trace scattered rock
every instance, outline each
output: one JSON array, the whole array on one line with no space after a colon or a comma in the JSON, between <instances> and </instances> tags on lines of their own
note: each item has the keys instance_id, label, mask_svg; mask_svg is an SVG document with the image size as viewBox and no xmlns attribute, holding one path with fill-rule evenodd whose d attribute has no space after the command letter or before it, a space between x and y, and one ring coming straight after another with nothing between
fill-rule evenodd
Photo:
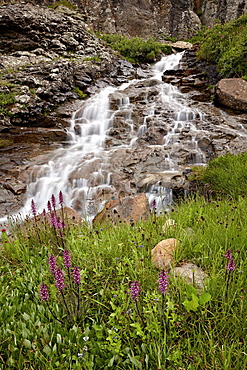
<instances>
[{"instance_id":1,"label":"scattered rock","mask_svg":"<svg viewBox=\"0 0 247 370\"><path fill-rule=\"evenodd\" d=\"M173 268L172 271L176 277L180 277L186 281L189 284L196 287L199 291L203 290L205 280L208 276L201 268L194 264L190 262L185 262L187 263L184 263L178 267Z\"/></svg>"},{"instance_id":2,"label":"scattered rock","mask_svg":"<svg viewBox=\"0 0 247 370\"><path fill-rule=\"evenodd\" d=\"M152 262L156 268L169 270L173 264L174 262L174 254L178 246L178 240L174 238L168 238L170 239L163 240L156 245L152 250L151 252Z\"/></svg>"}]
</instances>

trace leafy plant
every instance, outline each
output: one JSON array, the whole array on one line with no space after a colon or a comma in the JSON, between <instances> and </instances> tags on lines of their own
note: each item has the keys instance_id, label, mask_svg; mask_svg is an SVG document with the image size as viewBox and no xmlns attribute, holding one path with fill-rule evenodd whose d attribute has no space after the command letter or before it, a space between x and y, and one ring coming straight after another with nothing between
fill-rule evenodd
<instances>
[{"instance_id":1,"label":"leafy plant","mask_svg":"<svg viewBox=\"0 0 247 370\"><path fill-rule=\"evenodd\" d=\"M119 51L121 55L129 61L133 63L151 63L153 62L163 54L168 54L172 53L172 48L170 45L166 45L154 40L153 38L149 38L146 40L136 37L130 38L116 34L110 35L112 34L103 34L99 36L111 46L112 49Z\"/></svg>"},{"instance_id":2,"label":"leafy plant","mask_svg":"<svg viewBox=\"0 0 247 370\"><path fill-rule=\"evenodd\" d=\"M87 96L87 94L82 91L79 87L75 87L73 88L73 92L75 92L78 96L80 99L85 99Z\"/></svg>"},{"instance_id":3,"label":"leafy plant","mask_svg":"<svg viewBox=\"0 0 247 370\"><path fill-rule=\"evenodd\" d=\"M190 41L200 43L200 48L197 54L198 58L207 60L212 63L217 64L219 73L224 77L240 77L247 74L247 52L246 48L247 36L247 15L244 15L239 18L223 25L219 23L209 29L204 29Z\"/></svg>"}]
</instances>

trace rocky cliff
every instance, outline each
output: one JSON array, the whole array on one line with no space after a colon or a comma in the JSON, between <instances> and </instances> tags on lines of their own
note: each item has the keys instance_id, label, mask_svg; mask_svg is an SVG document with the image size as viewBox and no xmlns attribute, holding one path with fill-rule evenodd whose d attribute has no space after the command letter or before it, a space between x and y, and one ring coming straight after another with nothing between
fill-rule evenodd
<instances>
[{"instance_id":1,"label":"rocky cliff","mask_svg":"<svg viewBox=\"0 0 247 370\"><path fill-rule=\"evenodd\" d=\"M187 39L194 35L202 26L200 25L211 26L219 20L223 23L232 19L235 19L247 11L247 0L81 0L70 0L68 6L73 7L79 11L82 17L93 30L105 33L117 33L130 36L134 36L147 37L151 36L163 38L166 36L175 37L179 39ZM32 4L52 6L62 6L60 2L55 0L32 0ZM11 3L11 0L1 0L0 2Z\"/></svg>"}]
</instances>

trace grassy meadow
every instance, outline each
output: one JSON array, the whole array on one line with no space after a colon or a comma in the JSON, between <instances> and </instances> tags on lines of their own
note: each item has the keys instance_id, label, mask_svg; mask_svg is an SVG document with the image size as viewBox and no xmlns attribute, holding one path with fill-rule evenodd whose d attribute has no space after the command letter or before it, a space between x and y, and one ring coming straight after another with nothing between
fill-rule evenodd
<instances>
[{"instance_id":1,"label":"grassy meadow","mask_svg":"<svg viewBox=\"0 0 247 370\"><path fill-rule=\"evenodd\" d=\"M25 224L12 225L12 236L8 236L6 231L2 230L1 255L0 316L0 369L86 369L113 369L186 370L205 369L216 370L243 369L247 367L247 304L246 289L247 199L244 193L236 195L234 190L225 194L214 192L208 201L198 194L172 205L169 212L159 215L153 210L149 220L127 224L120 221L117 225L108 224L92 226L88 224L69 226L63 216L59 219L55 210L63 205L62 193L57 200L54 196L48 204L49 213L37 216L34 202L32 208L34 217ZM159 271L152 265L150 251L157 243L166 238L176 238L180 243L175 255L175 266L184 261L190 261L203 269L209 275L202 291L178 278L170 271ZM164 230L163 225L169 219L175 220L176 226ZM243 165L243 158L230 156L236 161L235 169ZM205 170L199 170L197 175L202 183Z\"/></svg>"}]
</instances>

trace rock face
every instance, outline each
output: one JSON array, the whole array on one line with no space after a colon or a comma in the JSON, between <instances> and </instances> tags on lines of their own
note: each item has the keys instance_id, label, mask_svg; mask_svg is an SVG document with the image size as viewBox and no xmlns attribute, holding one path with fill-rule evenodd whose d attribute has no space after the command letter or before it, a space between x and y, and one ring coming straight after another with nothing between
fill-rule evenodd
<instances>
[{"instance_id":1,"label":"rock face","mask_svg":"<svg viewBox=\"0 0 247 370\"><path fill-rule=\"evenodd\" d=\"M130 36L148 37L150 36L157 37L158 34L161 38L167 36L177 37L179 39L188 39L200 29L202 24L207 26L211 26L219 20L223 23L230 20L235 19L247 11L247 2L244 0L220 0L216 1L208 0L102 0L70 0L71 8L60 5L56 6L57 11L66 12L67 15L72 15L75 8L79 11L81 19L87 22L93 30L105 33L117 33ZM31 2L40 5L56 5L56 0L34 0ZM34 45L38 40L26 40L27 44ZM75 47L75 41L70 41L71 46ZM12 0L5 0L4 3L10 3Z\"/></svg>"},{"instance_id":2,"label":"rock face","mask_svg":"<svg viewBox=\"0 0 247 370\"><path fill-rule=\"evenodd\" d=\"M216 101L221 104L232 109L238 110L242 111L247 112L247 81L240 78L233 78L229 79L224 79L220 80L216 86Z\"/></svg>"},{"instance_id":3,"label":"rock face","mask_svg":"<svg viewBox=\"0 0 247 370\"><path fill-rule=\"evenodd\" d=\"M202 24L209 27L215 24L217 19L224 23L236 19L247 12L247 2L244 0L220 0L216 1L206 0L202 0L200 9L201 11L201 18Z\"/></svg>"}]
</instances>

